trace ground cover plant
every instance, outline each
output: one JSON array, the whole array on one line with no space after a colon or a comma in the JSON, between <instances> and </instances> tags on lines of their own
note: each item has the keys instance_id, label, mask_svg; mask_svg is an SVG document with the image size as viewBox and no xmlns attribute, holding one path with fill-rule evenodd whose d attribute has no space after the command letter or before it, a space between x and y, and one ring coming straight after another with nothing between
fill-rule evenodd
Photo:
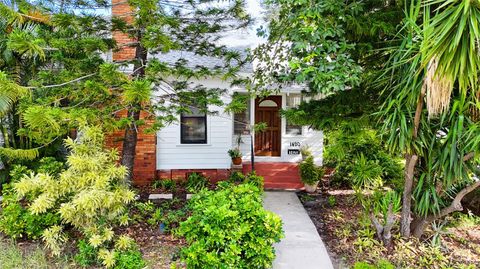
<instances>
[{"instance_id":1,"label":"ground cover plant","mask_svg":"<svg viewBox=\"0 0 480 269\"><path fill-rule=\"evenodd\" d=\"M471 269L480 267L480 224L478 217L464 213L460 213L448 218L446 223L438 223L438 225L427 230L427 237L423 240L408 240L402 239L398 236L399 228L398 216L392 228L393 239L392 244L388 249L377 237L374 225L368 215L366 215L361 203L359 203L353 190L340 190L330 189L324 193L315 195L301 192L299 196L316 227L324 242L334 265L340 268L440 268L444 269L448 268ZM335 204L329 203L330 197L335 197Z\"/></svg>"}]
</instances>

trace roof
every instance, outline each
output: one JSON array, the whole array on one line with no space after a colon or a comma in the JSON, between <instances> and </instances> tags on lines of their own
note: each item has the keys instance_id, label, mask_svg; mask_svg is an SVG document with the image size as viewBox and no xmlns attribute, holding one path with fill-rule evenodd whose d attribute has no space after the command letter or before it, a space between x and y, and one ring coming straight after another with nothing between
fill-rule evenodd
<instances>
[{"instance_id":1,"label":"roof","mask_svg":"<svg viewBox=\"0 0 480 269\"><path fill-rule=\"evenodd\" d=\"M194 69L200 67L205 67L209 69L212 69L224 66L224 62L221 58L201 55L199 55L189 51L172 50L166 53L160 53L150 54L149 57L158 59L163 62L165 62L172 65L176 63L178 60L183 59L187 61L187 67ZM245 59L247 55L246 47L238 47L234 48L229 48L229 50L239 52L242 58ZM253 67L251 61L243 66L240 70L241 73L253 73Z\"/></svg>"}]
</instances>

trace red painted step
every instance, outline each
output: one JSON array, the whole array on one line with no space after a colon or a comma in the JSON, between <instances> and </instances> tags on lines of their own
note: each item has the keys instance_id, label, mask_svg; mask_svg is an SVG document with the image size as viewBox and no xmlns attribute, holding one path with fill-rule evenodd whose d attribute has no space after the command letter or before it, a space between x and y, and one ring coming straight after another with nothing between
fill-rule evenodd
<instances>
[{"instance_id":1,"label":"red painted step","mask_svg":"<svg viewBox=\"0 0 480 269\"><path fill-rule=\"evenodd\" d=\"M259 163L255 163L255 170L257 174L264 177L265 189L299 189L303 188L303 184L301 183L297 163L282 163L263 162ZM243 163L243 172L247 173L251 171L251 167L250 163Z\"/></svg>"}]
</instances>

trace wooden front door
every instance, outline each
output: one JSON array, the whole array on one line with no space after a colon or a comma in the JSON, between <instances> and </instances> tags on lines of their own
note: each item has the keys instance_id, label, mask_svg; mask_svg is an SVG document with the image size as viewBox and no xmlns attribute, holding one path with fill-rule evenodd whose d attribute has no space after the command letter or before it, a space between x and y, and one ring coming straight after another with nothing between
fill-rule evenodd
<instances>
[{"instance_id":1,"label":"wooden front door","mask_svg":"<svg viewBox=\"0 0 480 269\"><path fill-rule=\"evenodd\" d=\"M282 102L282 96L270 96L263 98L257 98L255 101L255 124L264 123L268 126L265 130L255 133L255 155L260 156L280 156L281 150L281 118L279 112Z\"/></svg>"}]
</instances>

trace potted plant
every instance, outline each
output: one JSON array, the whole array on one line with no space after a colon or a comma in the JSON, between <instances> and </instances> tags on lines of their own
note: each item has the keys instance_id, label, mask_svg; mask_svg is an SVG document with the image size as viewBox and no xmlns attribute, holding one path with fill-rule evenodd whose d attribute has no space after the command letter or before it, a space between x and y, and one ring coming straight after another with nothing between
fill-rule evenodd
<instances>
[{"instance_id":1,"label":"potted plant","mask_svg":"<svg viewBox=\"0 0 480 269\"><path fill-rule=\"evenodd\" d=\"M232 160L232 162L234 165L238 165L242 164L242 155L239 149L237 149L239 148L229 149L228 153Z\"/></svg>"},{"instance_id":2,"label":"potted plant","mask_svg":"<svg viewBox=\"0 0 480 269\"><path fill-rule=\"evenodd\" d=\"M310 148L308 144L305 145L300 148L300 151L302 156L302 160L306 160L307 158L308 157L312 155L311 149Z\"/></svg>"},{"instance_id":3,"label":"potted plant","mask_svg":"<svg viewBox=\"0 0 480 269\"><path fill-rule=\"evenodd\" d=\"M299 167L301 180L304 183L305 189L308 193L312 193L316 191L318 184L324 173L323 168L319 167L314 164L314 160L313 156L308 156L305 160L301 162Z\"/></svg>"}]
</instances>

